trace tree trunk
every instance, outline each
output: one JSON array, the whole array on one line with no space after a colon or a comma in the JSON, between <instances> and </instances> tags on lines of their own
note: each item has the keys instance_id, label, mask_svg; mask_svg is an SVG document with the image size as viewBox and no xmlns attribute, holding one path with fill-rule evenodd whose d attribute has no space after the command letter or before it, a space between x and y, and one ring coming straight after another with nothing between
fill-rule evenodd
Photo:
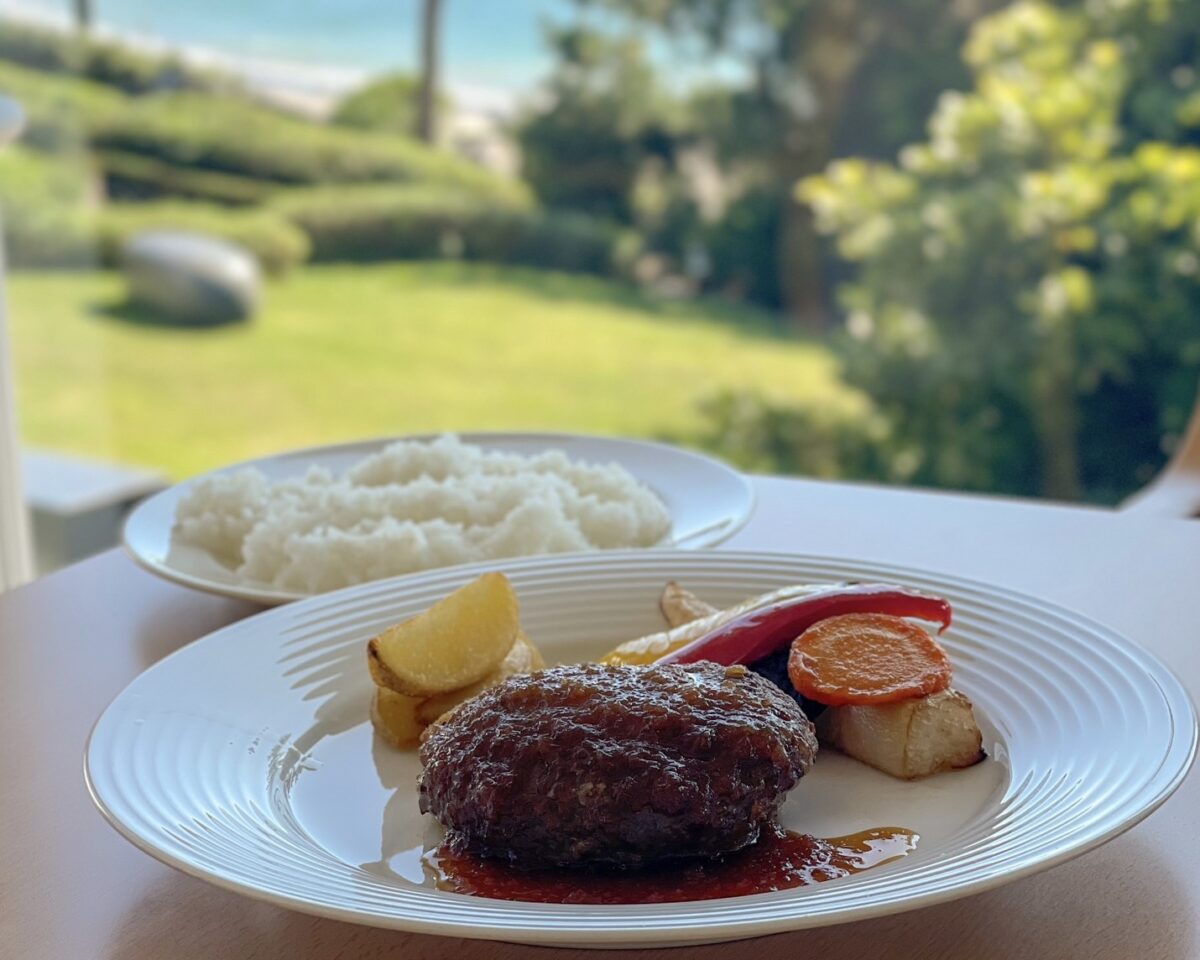
<instances>
[{"instance_id":1,"label":"tree trunk","mask_svg":"<svg viewBox=\"0 0 1200 960\"><path fill-rule=\"evenodd\" d=\"M441 8L443 0L423 0L422 7L420 61L420 85L418 95L417 136L427 143L433 144L437 142L437 108L439 77L439 41Z\"/></svg>"},{"instance_id":2,"label":"tree trunk","mask_svg":"<svg viewBox=\"0 0 1200 960\"><path fill-rule=\"evenodd\" d=\"M93 24L94 18L93 0L73 0L73 7L76 29L83 34L89 32Z\"/></svg>"},{"instance_id":3,"label":"tree trunk","mask_svg":"<svg viewBox=\"0 0 1200 960\"><path fill-rule=\"evenodd\" d=\"M825 304L821 248L811 211L789 191L781 214L775 249L776 268L784 309L793 329L798 332L820 332L827 328L829 321ZM818 163L807 169L791 169L787 181L793 183L803 177L820 170L824 163Z\"/></svg>"},{"instance_id":4,"label":"tree trunk","mask_svg":"<svg viewBox=\"0 0 1200 960\"><path fill-rule=\"evenodd\" d=\"M1078 500L1081 495L1078 401L1074 383L1075 369L1074 338L1068 324L1064 323L1064 329L1045 342L1032 372L1033 419L1038 436L1040 469L1040 490L1043 495L1053 499L1071 501Z\"/></svg>"},{"instance_id":5,"label":"tree trunk","mask_svg":"<svg viewBox=\"0 0 1200 960\"><path fill-rule=\"evenodd\" d=\"M809 16L795 18L780 40L781 60L788 71L802 75L816 100L816 113L806 124L784 114L779 121L792 129L784 135L778 172L792 189L801 178L821 172L829 161L834 130L858 70L879 38L879 25L856 0L818 3ZM790 192L782 214L776 249L777 269L786 312L797 332L823 331L829 323L821 257L821 247L811 211Z\"/></svg>"}]
</instances>

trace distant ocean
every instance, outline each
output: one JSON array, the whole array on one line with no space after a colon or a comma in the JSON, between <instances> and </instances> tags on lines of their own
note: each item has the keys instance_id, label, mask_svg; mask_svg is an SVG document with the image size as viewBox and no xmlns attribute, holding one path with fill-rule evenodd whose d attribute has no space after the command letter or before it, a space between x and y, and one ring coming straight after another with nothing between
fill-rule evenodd
<instances>
[{"instance_id":1,"label":"distant ocean","mask_svg":"<svg viewBox=\"0 0 1200 960\"><path fill-rule=\"evenodd\" d=\"M317 96L341 93L375 72L413 69L417 61L420 0L93 0L100 34L128 38L141 44L188 50L219 65L236 66L280 85L290 85ZM442 40L444 79L456 99L476 109L507 111L519 97L532 91L553 65L543 32L545 23L569 21L576 13L570 0L444 0ZM0 0L0 15L64 26L70 22L71 0ZM674 66L679 53L667 52Z\"/></svg>"}]
</instances>

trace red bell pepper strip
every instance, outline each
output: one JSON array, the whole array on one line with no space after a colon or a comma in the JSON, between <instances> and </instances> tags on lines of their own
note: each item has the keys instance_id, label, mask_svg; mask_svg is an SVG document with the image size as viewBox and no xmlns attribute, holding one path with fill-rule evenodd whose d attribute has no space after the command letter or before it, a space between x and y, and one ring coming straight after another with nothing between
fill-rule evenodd
<instances>
[{"instance_id":1,"label":"red bell pepper strip","mask_svg":"<svg viewBox=\"0 0 1200 960\"><path fill-rule=\"evenodd\" d=\"M818 593L796 597L768 607L753 610L663 657L658 663L689 663L705 660L727 665L752 663L787 646L814 623L830 617L853 613L878 613L919 619L940 624L939 634L951 624L952 611L949 602L942 598L889 584L842 584Z\"/></svg>"}]
</instances>

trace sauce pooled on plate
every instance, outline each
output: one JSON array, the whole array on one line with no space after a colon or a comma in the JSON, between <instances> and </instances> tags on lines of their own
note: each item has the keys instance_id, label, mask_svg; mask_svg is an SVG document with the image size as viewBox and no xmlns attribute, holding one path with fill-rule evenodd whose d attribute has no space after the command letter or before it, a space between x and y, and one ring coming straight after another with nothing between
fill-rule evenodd
<instances>
[{"instance_id":1,"label":"sauce pooled on plate","mask_svg":"<svg viewBox=\"0 0 1200 960\"><path fill-rule=\"evenodd\" d=\"M426 867L440 890L502 900L568 904L649 904L735 897L794 888L854 874L905 856L917 847L918 835L904 828L885 827L828 839L779 830L768 831L751 847L717 860L693 861L638 870L517 870L500 860L486 859L444 843L424 856Z\"/></svg>"}]
</instances>

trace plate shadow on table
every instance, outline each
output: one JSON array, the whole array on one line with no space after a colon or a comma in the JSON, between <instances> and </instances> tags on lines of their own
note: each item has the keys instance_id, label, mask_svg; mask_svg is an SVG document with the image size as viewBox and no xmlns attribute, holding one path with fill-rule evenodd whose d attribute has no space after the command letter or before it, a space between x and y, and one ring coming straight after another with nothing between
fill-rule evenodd
<instances>
[{"instance_id":1,"label":"plate shadow on table","mask_svg":"<svg viewBox=\"0 0 1200 960\"><path fill-rule=\"evenodd\" d=\"M766 960L777 958L879 956L879 945L886 943L889 960L938 960L952 956L984 960L1010 960L1014 957L1144 956L1151 941L1167 952L1155 952L1155 960L1184 960L1191 957L1195 934L1183 888L1154 848L1135 835L1047 873L980 895L967 910L961 901L876 920L767 937L741 945L721 944L686 949L637 951L642 958L721 960L750 955ZM136 960L169 955L174 960L211 960L214 956L266 960L328 960L336 956L417 960L517 960L532 955L548 958L582 955L577 951L408 934L314 918L225 892L174 872L162 872L161 879L125 916L103 956L116 960Z\"/></svg>"},{"instance_id":2,"label":"plate shadow on table","mask_svg":"<svg viewBox=\"0 0 1200 960\"><path fill-rule=\"evenodd\" d=\"M161 597L147 600L145 605L151 608L147 616L139 618L139 626L134 637L134 650L143 669L147 668L179 649L221 627L268 608L251 602L206 595L206 603L189 605L186 613L181 616L178 596L166 591Z\"/></svg>"}]
</instances>

